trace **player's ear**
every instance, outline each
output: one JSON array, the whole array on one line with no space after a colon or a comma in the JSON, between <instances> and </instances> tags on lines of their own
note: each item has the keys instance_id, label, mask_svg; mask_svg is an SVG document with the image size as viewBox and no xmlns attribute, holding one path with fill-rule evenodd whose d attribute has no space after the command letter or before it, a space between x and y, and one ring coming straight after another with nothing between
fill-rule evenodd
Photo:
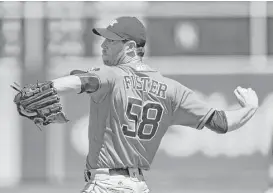
<instances>
[{"instance_id":1,"label":"player's ear","mask_svg":"<svg viewBox=\"0 0 273 193\"><path fill-rule=\"evenodd\" d=\"M130 55L134 57L136 55L135 51L136 53L136 42L134 41L127 41L127 43L126 41L124 45L125 47L125 53L128 55Z\"/></svg>"}]
</instances>

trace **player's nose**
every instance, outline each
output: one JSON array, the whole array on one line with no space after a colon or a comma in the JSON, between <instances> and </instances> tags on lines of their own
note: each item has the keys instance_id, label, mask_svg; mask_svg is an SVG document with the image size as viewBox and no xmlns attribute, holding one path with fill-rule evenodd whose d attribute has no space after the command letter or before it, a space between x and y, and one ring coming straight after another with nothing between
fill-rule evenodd
<instances>
[{"instance_id":1,"label":"player's nose","mask_svg":"<svg viewBox=\"0 0 273 193\"><path fill-rule=\"evenodd\" d=\"M106 39L102 42L101 47L102 48L104 48L102 49L106 48Z\"/></svg>"}]
</instances>

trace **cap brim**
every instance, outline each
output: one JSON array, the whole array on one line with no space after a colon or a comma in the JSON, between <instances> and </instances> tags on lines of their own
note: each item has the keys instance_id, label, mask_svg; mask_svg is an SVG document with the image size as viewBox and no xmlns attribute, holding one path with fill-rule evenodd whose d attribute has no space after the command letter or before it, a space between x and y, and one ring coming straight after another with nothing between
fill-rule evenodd
<instances>
[{"instance_id":1,"label":"cap brim","mask_svg":"<svg viewBox=\"0 0 273 193\"><path fill-rule=\"evenodd\" d=\"M124 38L122 38L116 34L105 28L93 28L92 30L94 34L101 36L108 39L115 40L124 40Z\"/></svg>"}]
</instances>

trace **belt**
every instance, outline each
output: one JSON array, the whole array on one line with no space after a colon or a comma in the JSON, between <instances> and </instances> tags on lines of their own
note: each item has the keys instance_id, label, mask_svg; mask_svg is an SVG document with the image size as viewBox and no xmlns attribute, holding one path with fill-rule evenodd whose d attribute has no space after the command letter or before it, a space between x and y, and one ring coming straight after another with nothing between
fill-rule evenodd
<instances>
[{"instance_id":1,"label":"belt","mask_svg":"<svg viewBox=\"0 0 273 193\"><path fill-rule=\"evenodd\" d=\"M109 174L112 175L128 175L129 177L130 173L129 168L119 168L115 169L109 169ZM139 168L137 168L138 172L139 175L143 175L142 170Z\"/></svg>"},{"instance_id":2,"label":"belt","mask_svg":"<svg viewBox=\"0 0 273 193\"><path fill-rule=\"evenodd\" d=\"M99 174L109 174L111 176L117 175L121 175L135 177L139 176L143 177L143 173L141 169L139 168L124 168L106 169L107 168L103 169L93 170L95 172L92 172L92 170L85 170L84 174L85 178L85 181L88 182L91 178L92 175Z\"/></svg>"}]
</instances>

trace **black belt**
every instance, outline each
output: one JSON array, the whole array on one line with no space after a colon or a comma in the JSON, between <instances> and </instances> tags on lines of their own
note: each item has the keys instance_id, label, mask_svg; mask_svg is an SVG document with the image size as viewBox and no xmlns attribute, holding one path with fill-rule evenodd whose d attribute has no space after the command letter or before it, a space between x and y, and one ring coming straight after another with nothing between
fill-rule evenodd
<instances>
[{"instance_id":1,"label":"black belt","mask_svg":"<svg viewBox=\"0 0 273 193\"><path fill-rule=\"evenodd\" d=\"M114 174L119 175L130 175L129 172L128 168L119 168L115 169L109 169L109 174L112 175L116 175ZM140 175L143 175L142 171L139 167L138 169Z\"/></svg>"},{"instance_id":2,"label":"black belt","mask_svg":"<svg viewBox=\"0 0 273 193\"><path fill-rule=\"evenodd\" d=\"M109 175L124 175L128 176L130 175L129 172L128 168L116 168L112 169L109 169ZM91 171L87 170L85 172L85 181L88 182L91 178ZM141 169L139 168L138 167L139 173L139 175L143 176L143 173Z\"/></svg>"}]
</instances>

